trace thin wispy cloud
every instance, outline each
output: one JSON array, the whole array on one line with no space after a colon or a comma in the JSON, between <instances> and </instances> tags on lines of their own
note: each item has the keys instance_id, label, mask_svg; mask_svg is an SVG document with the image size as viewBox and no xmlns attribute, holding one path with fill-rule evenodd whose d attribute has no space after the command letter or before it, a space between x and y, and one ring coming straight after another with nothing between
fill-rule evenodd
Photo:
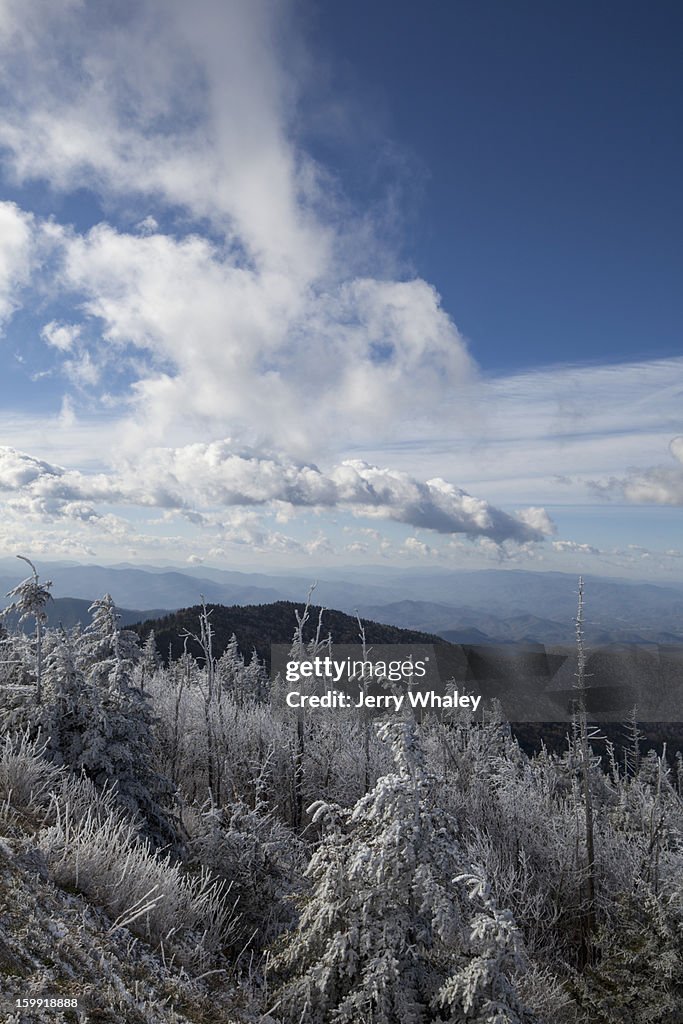
<instances>
[{"instance_id":1,"label":"thin wispy cloud","mask_svg":"<svg viewBox=\"0 0 683 1024\"><path fill-rule=\"evenodd\" d=\"M20 306L20 293L29 280L32 266L32 216L20 210L14 203L0 203L0 325Z\"/></svg>"},{"instance_id":2,"label":"thin wispy cloud","mask_svg":"<svg viewBox=\"0 0 683 1024\"><path fill-rule=\"evenodd\" d=\"M647 468L660 461L672 436L680 427L683 398L683 357L603 365L546 367L517 374L479 380L470 391L470 418L465 429L434 416L434 433L427 439L402 440L383 447L370 445L363 449L365 457L422 468L423 472L458 473L463 485L500 503L522 500L544 504L580 504L601 499L591 484L597 479L613 476L615 466Z\"/></svg>"}]
</instances>

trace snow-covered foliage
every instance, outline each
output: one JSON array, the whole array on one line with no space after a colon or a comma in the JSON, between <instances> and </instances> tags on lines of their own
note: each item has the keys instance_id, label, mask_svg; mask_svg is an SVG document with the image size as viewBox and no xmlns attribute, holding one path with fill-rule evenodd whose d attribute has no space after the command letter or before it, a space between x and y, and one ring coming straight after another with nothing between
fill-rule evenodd
<instances>
[{"instance_id":1,"label":"snow-covered foliage","mask_svg":"<svg viewBox=\"0 0 683 1024\"><path fill-rule=\"evenodd\" d=\"M49 581L41 583L36 568L30 560L24 556L17 556L30 566L32 574L7 593L13 600L4 610L3 615L16 613L20 624L31 618L35 624L36 698L36 702L40 705L42 698L42 638L44 626L47 619L45 607L51 597L50 590L53 582Z\"/></svg>"},{"instance_id":2,"label":"snow-covered foliage","mask_svg":"<svg viewBox=\"0 0 683 1024\"><path fill-rule=\"evenodd\" d=\"M231 895L239 912L239 937L242 945L264 947L294 923L295 918L292 896L302 888L306 857L305 843L270 811L265 801L252 809L241 800L225 807L207 806L187 817L185 822L191 835L190 846L193 862L211 870L213 874L229 882Z\"/></svg>"},{"instance_id":3,"label":"snow-covered foliage","mask_svg":"<svg viewBox=\"0 0 683 1024\"><path fill-rule=\"evenodd\" d=\"M76 814L68 798L55 801L51 824L40 832L38 848L44 855L50 877L63 886L86 894L92 901L105 908L114 920L112 927L125 927L158 946L162 941L181 962L206 966L220 947L227 942L235 924L236 912L228 884L216 878L204 867L190 874L167 856L156 854L147 842L140 839L133 822L113 811L103 816L89 809L85 814Z\"/></svg>"},{"instance_id":4,"label":"snow-covered foliage","mask_svg":"<svg viewBox=\"0 0 683 1024\"><path fill-rule=\"evenodd\" d=\"M320 801L313 816L326 822L326 832L306 871L313 888L303 906L301 918L272 967L293 977L283 984L281 998L293 1017L316 1024L329 1020L345 1024L360 1020L383 1024L466 1019L493 1024L518 1024L527 1017L510 978L523 964L520 938L510 912L498 910L482 877L468 861L458 839L458 824L439 806L436 780L426 768L413 721L386 722L379 734L391 743L396 768L348 811Z\"/></svg>"},{"instance_id":5,"label":"snow-covered foliage","mask_svg":"<svg viewBox=\"0 0 683 1024\"><path fill-rule=\"evenodd\" d=\"M438 1024L674 1024L683 1020L683 756L680 750L646 751L634 712L621 745L582 738L580 721L560 749L524 750L494 706L481 721L457 711L415 722L393 715L377 730L358 714L291 712L281 682L270 684L259 660L243 656L235 639L215 658L210 615L206 608L194 632L203 655L163 663L154 641L121 629L111 597L94 602L85 630L46 629L43 594L13 595L31 604L36 634L2 631L0 644L0 905L0 968L9 978L9 993L39 991L42 981L91 995L103 1020L248 1022L252 1024ZM293 626L295 655L330 651L322 621L309 623L306 609ZM590 795L592 860L588 856L586 789Z\"/></svg>"},{"instance_id":6,"label":"snow-covered foliage","mask_svg":"<svg viewBox=\"0 0 683 1024\"><path fill-rule=\"evenodd\" d=\"M150 836L160 843L168 842L174 836L169 814L173 801L173 786L155 767L153 716L150 699L134 684L134 668L140 657L138 638L133 632L119 629L117 612L110 595L91 605L92 621L79 638L74 652L65 636L53 659L55 696L65 705L66 715L57 709L57 720L66 724L68 735L65 746L60 752L69 766L76 771L82 770L100 786L107 785L115 787L117 799L133 813L142 814Z\"/></svg>"}]
</instances>

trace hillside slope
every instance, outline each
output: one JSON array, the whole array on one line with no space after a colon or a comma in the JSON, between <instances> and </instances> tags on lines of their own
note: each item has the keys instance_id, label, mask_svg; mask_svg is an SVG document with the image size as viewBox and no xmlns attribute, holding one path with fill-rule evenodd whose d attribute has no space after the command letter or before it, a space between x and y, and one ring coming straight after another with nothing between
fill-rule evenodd
<instances>
[{"instance_id":1,"label":"hillside slope","mask_svg":"<svg viewBox=\"0 0 683 1024\"><path fill-rule=\"evenodd\" d=\"M0 1019L21 1024L49 1021L53 1024L83 1020L104 1024L233 1024L235 1018L222 1003L221 994L164 961L163 954L135 938L125 927L116 927L106 913L81 895L65 891L49 879L46 863L29 830L0 826L0 997ZM18 1011L15 1005L16 998L78 998L78 1016L74 1010Z\"/></svg>"},{"instance_id":2,"label":"hillside slope","mask_svg":"<svg viewBox=\"0 0 683 1024\"><path fill-rule=\"evenodd\" d=\"M254 650L260 660L270 665L270 644L285 644L291 642L296 625L296 611L301 610L303 605L288 601L278 601L268 604L240 606L208 605L214 634L213 650L216 657L220 657L234 632L241 652L248 660ZM132 627L144 640L153 629L160 654L166 661L170 652L174 659L182 654L184 646L183 631L198 633L201 606L196 605L158 618L139 623ZM445 640L433 634L400 628L371 621L363 621L367 644L408 644L413 643L446 644ZM336 644L359 644L359 625L355 617L339 611L325 609L323 613L322 637L331 633ZM312 606L305 638L311 637L315 632L321 608ZM197 643L188 641L188 650L195 658L202 655Z\"/></svg>"}]
</instances>

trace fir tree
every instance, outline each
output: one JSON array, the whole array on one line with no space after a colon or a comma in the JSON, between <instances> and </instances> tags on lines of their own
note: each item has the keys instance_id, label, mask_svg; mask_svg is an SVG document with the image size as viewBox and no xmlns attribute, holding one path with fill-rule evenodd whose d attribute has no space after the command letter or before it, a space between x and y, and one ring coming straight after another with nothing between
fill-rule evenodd
<instances>
[{"instance_id":1,"label":"fir tree","mask_svg":"<svg viewBox=\"0 0 683 1024\"><path fill-rule=\"evenodd\" d=\"M151 678L161 665L161 659L156 644L156 640L154 630L150 630L150 632L142 647L141 655L139 660L140 684L140 689L144 690L146 680Z\"/></svg>"},{"instance_id":2,"label":"fir tree","mask_svg":"<svg viewBox=\"0 0 683 1024\"><path fill-rule=\"evenodd\" d=\"M133 668L140 655L137 634L119 628L118 615L112 598L108 594L91 605L92 620L80 639L77 666L84 675L82 702L84 724L74 768L83 768L98 786L115 785L119 801L131 811L142 813L147 831L157 842L167 842L171 832L168 815L174 789L169 781L158 773L154 765L154 722L148 697L133 684Z\"/></svg>"},{"instance_id":3,"label":"fir tree","mask_svg":"<svg viewBox=\"0 0 683 1024\"><path fill-rule=\"evenodd\" d=\"M476 1021L482 1024L515 1024L527 1018L509 976L521 963L518 934L510 915L496 910L486 887L464 855L457 837L457 825L434 801L435 781L424 766L414 723L401 721L383 725L382 735L392 743L396 771L385 777L349 811L321 802L313 808L314 820L326 822L326 832L306 871L312 887L296 931L289 936L274 963L275 970L295 975L283 985L280 996L293 1021L344 1024L362 1021L378 1024Z\"/></svg>"},{"instance_id":4,"label":"fir tree","mask_svg":"<svg viewBox=\"0 0 683 1024\"><path fill-rule=\"evenodd\" d=\"M50 706L51 718L49 728L50 738L49 745L54 759L73 768L79 767L82 750L83 736L87 728L88 703L86 697L86 684L84 674L78 666L74 641L63 628L56 633L46 658L45 671L45 687Z\"/></svg>"}]
</instances>

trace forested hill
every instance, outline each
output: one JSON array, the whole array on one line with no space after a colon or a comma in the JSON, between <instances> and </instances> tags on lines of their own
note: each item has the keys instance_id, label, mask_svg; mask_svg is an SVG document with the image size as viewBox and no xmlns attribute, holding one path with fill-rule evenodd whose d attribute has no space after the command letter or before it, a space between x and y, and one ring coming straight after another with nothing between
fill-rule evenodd
<instances>
[{"instance_id":1,"label":"forested hill","mask_svg":"<svg viewBox=\"0 0 683 1024\"><path fill-rule=\"evenodd\" d=\"M234 633L241 653L248 661L254 649L260 659L270 666L270 645L274 643L288 643L292 640L296 624L296 611L302 612L302 604L289 601L279 601L268 604L223 606L219 604L209 604L210 620L214 632L213 651L215 657L220 657ZM198 605L170 613L160 618L147 620L131 627L144 640L153 629L158 650L165 662L170 654L174 660L184 652L184 630L199 634L199 617L203 608ZM367 644L425 643L447 645L443 638L431 634L363 620ZM323 613L322 637L331 634L336 644L359 643L359 624L355 617L339 611L325 609ZM315 634L321 607L312 605L305 635L307 639ZM187 649L196 658L202 657L199 645L189 639Z\"/></svg>"}]
</instances>

